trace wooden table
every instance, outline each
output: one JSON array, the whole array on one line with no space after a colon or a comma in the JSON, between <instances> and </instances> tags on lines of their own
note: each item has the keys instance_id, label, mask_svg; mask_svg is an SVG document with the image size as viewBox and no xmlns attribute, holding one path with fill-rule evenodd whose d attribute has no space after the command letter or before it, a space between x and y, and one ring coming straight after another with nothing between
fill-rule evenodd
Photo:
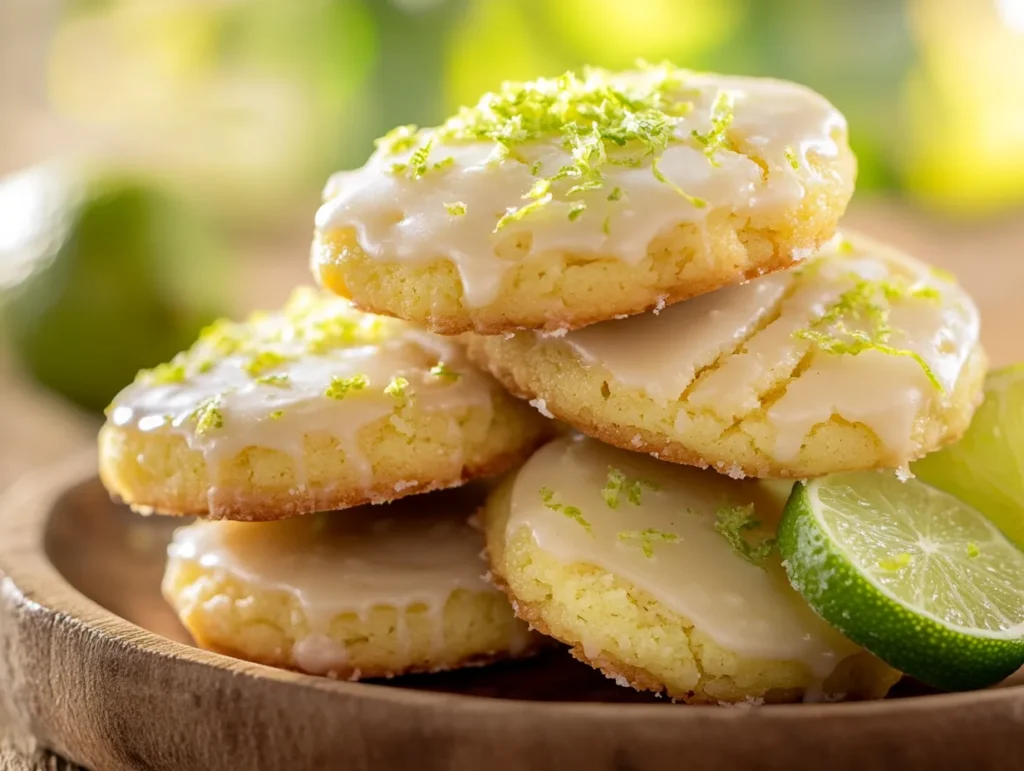
<instances>
[{"instance_id":1,"label":"wooden table","mask_svg":"<svg viewBox=\"0 0 1024 771\"><path fill-rule=\"evenodd\" d=\"M889 241L940 266L957 272L984 311L983 341L995 366L1024 359L1024 344L1019 331L1024 325L1024 218L968 226L929 219L896 203L854 207L847 219L848 226ZM33 390L18 377L0 349L0 492L29 470L55 462L92 445L98 423L57 400ZM272 251L287 257L247 262L242 305L268 307L282 300L291 285L310 282L305 271L303 251L285 245ZM73 766L37 747L29 735L13 721L8 707L0 697L0 771L35 771L39 769L67 769Z\"/></svg>"}]
</instances>

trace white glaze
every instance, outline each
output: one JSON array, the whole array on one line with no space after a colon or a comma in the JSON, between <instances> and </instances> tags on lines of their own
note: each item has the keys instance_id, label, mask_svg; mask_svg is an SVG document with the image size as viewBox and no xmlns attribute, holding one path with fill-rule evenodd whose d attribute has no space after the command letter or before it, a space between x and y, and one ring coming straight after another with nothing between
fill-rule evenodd
<instances>
[{"instance_id":1,"label":"white glaze","mask_svg":"<svg viewBox=\"0 0 1024 771\"><path fill-rule=\"evenodd\" d=\"M311 352L308 332L285 313L258 314L247 322L231 326L233 333L244 337L250 347L225 355L217 353L210 344L201 340L186 355L190 373L183 382L154 384L144 374L116 397L108 412L111 423L145 432L183 435L191 448L202 452L215 483L218 464L251 446L282 451L294 458L300 481L303 475L304 436L321 434L335 438L351 462L360 470L365 485L371 483L371 470L359 448L358 433L362 427L387 416L406 434L412 430L397 413L406 402L383 392L395 376L407 379L410 403L420 410L445 412L469 406L490 408L495 384L469 364L460 345L451 339L419 331L402 322L359 313L341 299L300 293L297 300L314 304L313 320L318 324L340 319L354 323L353 343ZM259 374L288 376L285 388L261 382L243 368L254 357L252 348L284 355L288 360ZM190 415L206 400L219 396L223 427L201 432ZM338 400L325 396L333 378L349 378L361 374L368 379L367 386ZM459 377L452 379L431 374L430 369L440 361ZM212 364L206 372L198 371L195 363L206 360ZM451 430L459 430L453 415Z\"/></svg>"},{"instance_id":2,"label":"white glaze","mask_svg":"<svg viewBox=\"0 0 1024 771\"><path fill-rule=\"evenodd\" d=\"M487 567L481 556L482 538L465 520L480 502L479 489L430 494L384 506L356 508L341 514L321 514L273 522L200 521L177 530L167 552L172 563L190 562L243 583L254 593L284 593L295 600L301 615L292 620L307 631L293 646L292 657L303 671L325 674L344 666L348 657L345 648L329 636L331 622L341 614L354 614L365 622L374 608L398 608L397 643L400 652L410 645L404 611L419 607L431 624L433 649L438 652L445 642L443 622L446 603L455 590L497 594L483 579ZM522 647L521 635L512 635L511 645Z\"/></svg>"},{"instance_id":3,"label":"white glaze","mask_svg":"<svg viewBox=\"0 0 1024 771\"><path fill-rule=\"evenodd\" d=\"M979 314L965 291L941 278L922 263L863 237L832 241L820 254L821 264L777 273L671 306L659 315L647 314L602 323L569 333L562 339L585 366L600 366L609 372L616 383L642 392L664 404L684 395L691 410L706 411L731 424L761 407L761 393L788 380L784 393L768 408L766 418L774 434L774 443L763 448L780 460L794 459L811 429L834 415L868 426L899 463L911 459L916 418L935 400L946 401L954 389L963 366L979 340ZM868 349L856 355L827 353L794 334L805 329L859 279L890 280L900 276L912 288L931 287L940 294L937 299L907 297L888 301L892 333L888 344L921 355L943 388L935 388L917 361ZM690 416L681 410L676 429L684 434ZM794 369L810 352L811 360L799 375L793 376Z\"/></svg>"},{"instance_id":4,"label":"white glaze","mask_svg":"<svg viewBox=\"0 0 1024 771\"><path fill-rule=\"evenodd\" d=\"M517 147L521 160L494 161L495 144L486 141L437 143L429 155L431 164L452 157L454 164L414 180L390 171L393 164L407 162L411 150L392 155L378 149L361 169L335 174L325 188L325 202L315 218L319 231L353 227L366 254L383 261L427 262L441 257L452 260L460 272L467 305L484 306L494 299L504 273L519 259L501 247L529 235L529 254L558 251L613 257L632 264L643 259L651 239L677 223L702 221L711 211L727 210L742 215L766 215L790 209L825 181L853 186L854 160L845 146L846 124L842 115L819 94L796 84L776 80L687 73L680 98L694 105L674 128L675 141L660 155L659 168L670 182L707 203L697 208L669 185L654 178L650 160L637 168L608 165L603 167L605 183L601 189L572 196L588 206L575 222L568 219L571 204L557 196L549 206L495 232L496 223L507 211L524 205L523 198L536 181L530 166L540 160L542 176L549 176L572 159L555 137ZM726 149L716 152L713 166L691 133L710 130L715 102L723 91L733 98L734 117L729 133L765 162L767 172L746 155ZM620 81L639 88L657 75L649 71L618 75ZM828 162L829 171L819 173L808 162L808 154ZM445 203L465 202L465 215L451 216ZM609 202L607 193L617 187L623 192L621 200ZM556 193L572 185L566 181L556 184Z\"/></svg>"},{"instance_id":5,"label":"white glaze","mask_svg":"<svg viewBox=\"0 0 1024 771\"><path fill-rule=\"evenodd\" d=\"M592 564L632 583L690 621L719 645L744 657L803 663L816 679L823 682L841 660L860 650L821 620L789 586L775 550L759 567L741 558L714 528L718 507L754 504L756 517L767 526L758 535L770 535L781 514L778 496L752 481L741 482L707 471L655 461L642 455L614 449L593 440L577 437L554 440L536 453L520 471L514 483L507 532L509 537L526 527L540 548L565 562ZM610 508L601 495L611 466L625 473L628 479L654 483L658 489L643 489L640 505L631 504L623 493L617 508ZM620 533L652 528L679 538L676 542L653 542L653 556L646 556L636 541L622 540ZM589 532L577 522L546 506L539 492L543 487L554 491L556 502L578 507L591 528Z\"/></svg>"}]
</instances>

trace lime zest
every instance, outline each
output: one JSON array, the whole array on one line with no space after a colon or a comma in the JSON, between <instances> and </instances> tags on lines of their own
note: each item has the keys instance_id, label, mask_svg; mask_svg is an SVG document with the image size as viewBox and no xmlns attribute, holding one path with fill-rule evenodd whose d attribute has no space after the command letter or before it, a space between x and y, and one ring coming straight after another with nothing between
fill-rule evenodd
<instances>
[{"instance_id":1,"label":"lime zest","mask_svg":"<svg viewBox=\"0 0 1024 771\"><path fill-rule=\"evenodd\" d=\"M260 385L266 385L274 387L283 388L289 387L290 383L290 378L288 374L276 374L272 375L267 375L256 378L254 382Z\"/></svg>"},{"instance_id":2,"label":"lime zest","mask_svg":"<svg viewBox=\"0 0 1024 771\"><path fill-rule=\"evenodd\" d=\"M410 156L408 162L409 175L411 179L415 180L424 176L428 170L428 158L433 145L433 139L428 139L413 152Z\"/></svg>"},{"instance_id":3,"label":"lime zest","mask_svg":"<svg viewBox=\"0 0 1024 771\"><path fill-rule=\"evenodd\" d=\"M460 216L465 215L467 208L465 203L461 201L455 201L457 202L443 204L448 213L453 216Z\"/></svg>"},{"instance_id":4,"label":"lime zest","mask_svg":"<svg viewBox=\"0 0 1024 771\"><path fill-rule=\"evenodd\" d=\"M749 531L760 528L762 524L755 516L755 508L753 503L741 506L721 506L716 511L715 531L722 535L737 554L748 562L759 566L771 552L775 545L775 538L765 537L752 544L745 535Z\"/></svg>"},{"instance_id":5,"label":"lime zest","mask_svg":"<svg viewBox=\"0 0 1024 771\"><path fill-rule=\"evenodd\" d=\"M605 486L602 490L602 497L608 507L613 509L617 509L619 505L619 497L626 483L626 475L620 470L609 465Z\"/></svg>"},{"instance_id":6,"label":"lime zest","mask_svg":"<svg viewBox=\"0 0 1024 771\"><path fill-rule=\"evenodd\" d=\"M842 293L831 305L806 328L794 331L794 337L810 342L824 352L836 355L857 355L867 350L874 350L887 355L910 358L918 364L932 385L940 392L944 390L933 369L918 352L890 345L889 340L893 330L889 323L891 304L898 301L909 300L936 301L942 296L935 287L910 283L901 277L886 279L867 279L852 273L853 285ZM803 269L808 272L799 274L802 280L806 280L822 269L822 260L817 260ZM851 328L850 321L864 322L870 330Z\"/></svg>"},{"instance_id":7,"label":"lime zest","mask_svg":"<svg viewBox=\"0 0 1024 771\"><path fill-rule=\"evenodd\" d=\"M605 485L602 490L602 497L608 507L614 509L618 509L621 494L625 491L628 502L636 506L642 505L642 493L644 488L651 490L657 490L658 486L654 483L644 479L638 478L630 480L624 472L617 468L609 465Z\"/></svg>"},{"instance_id":8,"label":"lime zest","mask_svg":"<svg viewBox=\"0 0 1024 771\"><path fill-rule=\"evenodd\" d=\"M363 374L358 374L353 376L344 378L336 376L332 377L330 384L325 391L324 395L329 398L335 400L343 400L349 393L359 391L365 389L369 382L367 376Z\"/></svg>"},{"instance_id":9,"label":"lime zest","mask_svg":"<svg viewBox=\"0 0 1024 771\"><path fill-rule=\"evenodd\" d=\"M973 542L969 542L967 545L967 554L968 558L975 558L980 556L980 550L977 544Z\"/></svg>"},{"instance_id":10,"label":"lime zest","mask_svg":"<svg viewBox=\"0 0 1024 771\"><path fill-rule=\"evenodd\" d=\"M539 198L521 207L515 208L511 208L499 219L493 232L496 233L513 222L520 221L529 214L544 207L553 200L553 195L549 192Z\"/></svg>"},{"instance_id":11,"label":"lime zest","mask_svg":"<svg viewBox=\"0 0 1024 771\"><path fill-rule=\"evenodd\" d=\"M591 532L592 528L590 523L584 518L580 509L574 506L568 506L554 500L556 494L551 488L543 487L538 491L542 501L547 508L553 511L558 512L581 525L587 532Z\"/></svg>"},{"instance_id":12,"label":"lime zest","mask_svg":"<svg viewBox=\"0 0 1024 771\"><path fill-rule=\"evenodd\" d=\"M146 383L150 385L166 385L183 383L186 379L186 366L185 359L180 354L170 362L159 364L151 369L141 371L138 376Z\"/></svg>"},{"instance_id":13,"label":"lime zest","mask_svg":"<svg viewBox=\"0 0 1024 771\"><path fill-rule=\"evenodd\" d=\"M437 378L447 380L451 382L457 381L461 377L461 373L450 369L445 362L440 361L430 369L429 373Z\"/></svg>"},{"instance_id":14,"label":"lime zest","mask_svg":"<svg viewBox=\"0 0 1024 771\"><path fill-rule=\"evenodd\" d=\"M864 332L843 329L844 332L852 339L844 340L833 335L812 330L800 330L795 333L797 337L811 342L824 352L837 355L856 355L867 350L875 350L886 355L909 358L915 361L935 388L940 391L944 390L934 371L921 355L908 349L901 349L870 339Z\"/></svg>"},{"instance_id":15,"label":"lime zest","mask_svg":"<svg viewBox=\"0 0 1024 771\"><path fill-rule=\"evenodd\" d=\"M641 549L645 557L649 559L654 557L654 545L657 543L678 543L681 539L679 535L652 528L648 528L641 531L625 531L618 533L618 540L625 542L629 542L638 541Z\"/></svg>"},{"instance_id":16,"label":"lime zest","mask_svg":"<svg viewBox=\"0 0 1024 771\"><path fill-rule=\"evenodd\" d=\"M267 371L275 368L289 361L291 357L283 355L271 350L262 350L253 355L247 363L243 365L243 370L251 376L256 377Z\"/></svg>"},{"instance_id":17,"label":"lime zest","mask_svg":"<svg viewBox=\"0 0 1024 771\"><path fill-rule=\"evenodd\" d=\"M407 397L407 392L409 388L409 382L405 377L395 376L384 389L385 394L399 400L405 400Z\"/></svg>"},{"instance_id":18,"label":"lime zest","mask_svg":"<svg viewBox=\"0 0 1024 771\"><path fill-rule=\"evenodd\" d=\"M577 202L571 205L568 215L569 221L574 221L580 217L587 208L586 204L583 202Z\"/></svg>"},{"instance_id":19,"label":"lime zest","mask_svg":"<svg viewBox=\"0 0 1024 771\"><path fill-rule=\"evenodd\" d=\"M195 422L195 433L196 437L202 437L214 430L222 428L224 424L224 418L221 409L222 396L219 394L201 401L192 412L187 416L186 420Z\"/></svg>"},{"instance_id":20,"label":"lime zest","mask_svg":"<svg viewBox=\"0 0 1024 771\"><path fill-rule=\"evenodd\" d=\"M727 133L729 127L733 121L734 117L732 95L726 91L721 91L716 98L711 110L711 127L708 132L702 134L694 129L690 134L702 147L705 155L712 166L717 167L721 165L714 156L717 151L723 149L731 149Z\"/></svg>"},{"instance_id":21,"label":"lime zest","mask_svg":"<svg viewBox=\"0 0 1024 771\"><path fill-rule=\"evenodd\" d=\"M617 201L622 198L622 191L620 187L616 186L607 196L607 200L611 202Z\"/></svg>"},{"instance_id":22,"label":"lime zest","mask_svg":"<svg viewBox=\"0 0 1024 771\"><path fill-rule=\"evenodd\" d=\"M703 208L707 205L705 200L691 195L687 193L680 187L665 176L658 166L658 161L656 158L652 163L652 172L654 177L660 182L668 186L694 206L697 208Z\"/></svg>"},{"instance_id":23,"label":"lime zest","mask_svg":"<svg viewBox=\"0 0 1024 771\"><path fill-rule=\"evenodd\" d=\"M284 410L276 410L269 413L269 418L272 420L279 420L284 414Z\"/></svg>"},{"instance_id":24,"label":"lime zest","mask_svg":"<svg viewBox=\"0 0 1024 771\"><path fill-rule=\"evenodd\" d=\"M799 170L800 166L799 160L793 148L787 146L785 149L785 157L789 164L793 170Z\"/></svg>"},{"instance_id":25,"label":"lime zest","mask_svg":"<svg viewBox=\"0 0 1024 771\"><path fill-rule=\"evenodd\" d=\"M442 171L454 165L455 161L454 157L448 156L439 161L434 163L430 168L434 171Z\"/></svg>"},{"instance_id":26,"label":"lime zest","mask_svg":"<svg viewBox=\"0 0 1024 771\"><path fill-rule=\"evenodd\" d=\"M656 65L641 64L645 76L637 82L594 67L532 82L506 82L495 92L484 94L475 106L462 108L438 128L417 134L415 126L399 127L377 141L382 153L392 154L410 149L426 136L399 171L416 180L427 171L427 156L433 142L494 142L493 162L527 162L518 151L521 146L547 138L555 139L573 158L554 174L543 179L549 186L560 179L573 181L564 196L600 188L604 183L603 169L606 165L639 166L645 158L662 154L670 143L681 140L673 134L680 120L694 108L682 86L688 72L667 63ZM499 219L497 230L550 204L556 195L550 187L526 197L532 202L511 210ZM730 100L726 94L715 113L709 139L714 146L725 146L724 131L732 119ZM535 161L530 166L531 175L540 176L542 163Z\"/></svg>"},{"instance_id":27,"label":"lime zest","mask_svg":"<svg viewBox=\"0 0 1024 771\"><path fill-rule=\"evenodd\" d=\"M855 246L850 239L844 237L839 240L836 248L838 253L844 255L851 255L856 251Z\"/></svg>"},{"instance_id":28,"label":"lime zest","mask_svg":"<svg viewBox=\"0 0 1024 771\"><path fill-rule=\"evenodd\" d=\"M374 144L384 152L388 154L397 154L413 148L416 145L418 126L410 124L398 126L391 130L381 137L374 140Z\"/></svg>"}]
</instances>

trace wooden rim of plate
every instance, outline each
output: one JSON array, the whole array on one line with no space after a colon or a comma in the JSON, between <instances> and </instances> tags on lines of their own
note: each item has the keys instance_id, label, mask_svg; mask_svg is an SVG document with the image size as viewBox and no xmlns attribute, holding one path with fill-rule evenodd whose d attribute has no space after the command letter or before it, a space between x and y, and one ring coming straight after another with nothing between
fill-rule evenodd
<instances>
[{"instance_id":1,"label":"wooden rim of plate","mask_svg":"<svg viewBox=\"0 0 1024 771\"><path fill-rule=\"evenodd\" d=\"M994 767L1024 751L1024 686L862 703L725 708L637 704L538 702L402 689L372 684L338 682L241 661L169 640L122 619L76 591L48 560L43 542L50 514L68 492L95 481L95 458L91 455L25 478L0 499L0 690L11 710L45 746L94 769L150 769L335 767L444 769L595 768L668 769L684 761L689 771L770 766L788 769L880 769Z\"/></svg>"}]
</instances>

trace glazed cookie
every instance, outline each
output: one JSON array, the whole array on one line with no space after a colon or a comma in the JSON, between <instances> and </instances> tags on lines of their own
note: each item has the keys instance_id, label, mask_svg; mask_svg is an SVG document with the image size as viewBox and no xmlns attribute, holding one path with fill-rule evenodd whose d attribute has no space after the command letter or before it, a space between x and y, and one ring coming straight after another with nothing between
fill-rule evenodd
<instances>
[{"instance_id":1,"label":"glazed cookie","mask_svg":"<svg viewBox=\"0 0 1024 771\"><path fill-rule=\"evenodd\" d=\"M399 128L379 140L377 149L362 169L336 174L327 184L311 261L321 283L366 311L397 316L444 334L573 328L669 304L790 265L831 237L853 191L855 170L844 117L821 96L803 86L781 81L698 73L663 65L618 74L597 69L524 83L507 83L433 129Z\"/></svg>"},{"instance_id":2,"label":"glazed cookie","mask_svg":"<svg viewBox=\"0 0 1024 771\"><path fill-rule=\"evenodd\" d=\"M840 635L817 616L788 583L771 539L781 511L778 497L755 481L737 481L713 472L666 464L579 437L557 439L539 450L518 473L507 478L490 496L482 517L493 576L508 593L518 616L539 630L571 645L573 655L625 686L665 693L676 701L716 703L882 698L900 675Z\"/></svg>"},{"instance_id":3,"label":"glazed cookie","mask_svg":"<svg viewBox=\"0 0 1024 771\"><path fill-rule=\"evenodd\" d=\"M713 468L733 476L800 478L841 471L877 467L901 467L962 435L979 400L987 361L979 345L979 317L971 298L949 278L887 246L859 237L831 242L817 258L803 266L708 294L663 311L599 324L558 337L529 332L507 337L476 337L470 341L470 356L542 410L605 442L679 463Z\"/></svg>"},{"instance_id":4,"label":"glazed cookie","mask_svg":"<svg viewBox=\"0 0 1024 771\"><path fill-rule=\"evenodd\" d=\"M465 522L482 498L478 491L461 490L433 494L371 510L368 506L341 514L321 514L270 523L198 522L175 532L162 590L199 646L252 661L346 680L448 669L533 653L542 638L516 619L505 597L482 580L487 567L480 555L483 539Z\"/></svg>"},{"instance_id":5,"label":"glazed cookie","mask_svg":"<svg viewBox=\"0 0 1024 771\"><path fill-rule=\"evenodd\" d=\"M192 349L139 377L115 398L100 436L100 474L108 490L137 509L243 520L268 520L395 499L407 495L461 484L468 479L500 473L526 456L537 444L548 423L511 399L490 377L474 369L454 341L411 328L402 322L361 314L344 301L300 289L281 312L255 314L245 323L220 322L204 332Z\"/></svg>"}]
</instances>

